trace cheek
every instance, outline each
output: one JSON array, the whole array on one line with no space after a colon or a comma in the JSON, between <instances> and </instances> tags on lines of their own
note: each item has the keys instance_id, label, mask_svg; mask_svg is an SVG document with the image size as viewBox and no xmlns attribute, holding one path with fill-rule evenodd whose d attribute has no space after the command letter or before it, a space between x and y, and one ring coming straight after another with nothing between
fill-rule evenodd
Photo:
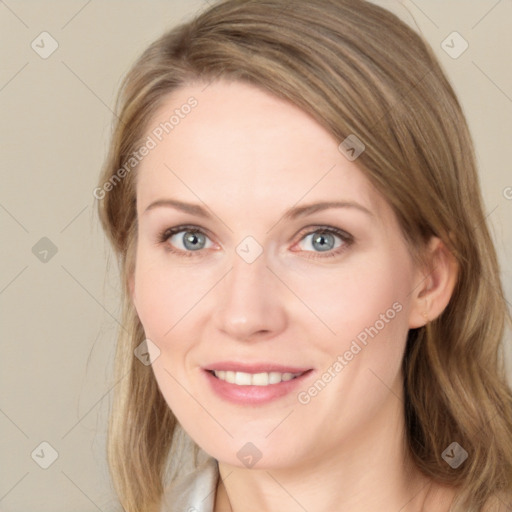
<instances>
[{"instance_id":1,"label":"cheek","mask_svg":"<svg viewBox=\"0 0 512 512\"><path fill-rule=\"evenodd\" d=\"M135 305L147 337L163 341L165 337L172 336L171 332L185 317L188 322L193 315L195 307L208 290L209 286L206 277L197 273L195 268L168 264L164 255L151 256L143 250L138 252L135 276Z\"/></svg>"},{"instance_id":2,"label":"cheek","mask_svg":"<svg viewBox=\"0 0 512 512\"><path fill-rule=\"evenodd\" d=\"M188 417L191 409L196 414L198 413L181 384L187 383L186 368L187 354L193 344L193 334L196 323L194 316L194 308L208 289L207 283L200 287L201 281L191 277L191 269L168 264L162 257L150 255L142 250L138 253L135 277L135 303L138 316L144 328L145 336L157 345L160 350L159 356L152 364L153 371L160 389L169 407L180 417ZM189 382L185 388L191 388Z\"/></svg>"},{"instance_id":3,"label":"cheek","mask_svg":"<svg viewBox=\"0 0 512 512\"><path fill-rule=\"evenodd\" d=\"M323 385L303 389L299 400L310 412L311 417L329 418L329 435L340 438L356 425L364 425L375 415L385 402L399 375L408 327L408 296L411 291L412 268L406 256L391 250L375 252L357 260L344 268L323 277L317 274L315 278L315 286L311 288L311 279L304 278L300 289L304 300L336 334L334 335L315 319L317 336L313 337L316 349L322 352L322 371L326 377L319 376L319 380L326 382L325 391L316 391L323 389Z\"/></svg>"},{"instance_id":4,"label":"cheek","mask_svg":"<svg viewBox=\"0 0 512 512\"><path fill-rule=\"evenodd\" d=\"M407 297L411 290L411 273L407 257L391 250L371 253L365 256L341 263L338 268L324 269L320 272L303 276L294 283L294 291L315 314L316 318L310 314L311 322L317 322L319 328L325 335L317 337L318 343L325 343L324 349L331 351L346 350L351 341L359 338L362 344L378 334L379 338L395 337L397 333L403 333L407 322Z\"/></svg>"},{"instance_id":5,"label":"cheek","mask_svg":"<svg viewBox=\"0 0 512 512\"><path fill-rule=\"evenodd\" d=\"M168 329L172 327L173 315L174 307L171 295L167 292L173 288L169 288L170 283L168 277L160 272L156 272L158 268L144 265L144 260L139 260L137 266L135 274L135 304L138 315L144 327L145 333L148 338L156 340L162 337Z\"/></svg>"}]
</instances>

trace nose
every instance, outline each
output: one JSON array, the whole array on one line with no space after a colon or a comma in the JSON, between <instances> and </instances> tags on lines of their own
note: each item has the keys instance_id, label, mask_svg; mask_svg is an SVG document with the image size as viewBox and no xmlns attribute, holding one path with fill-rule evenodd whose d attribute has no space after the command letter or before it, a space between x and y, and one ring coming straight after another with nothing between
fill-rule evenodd
<instances>
[{"instance_id":1,"label":"nose","mask_svg":"<svg viewBox=\"0 0 512 512\"><path fill-rule=\"evenodd\" d=\"M286 328L287 319L283 286L273 273L267 266L267 261L263 254L250 264L235 253L231 270L217 287L212 318L215 327L229 337L242 341L253 341L274 337Z\"/></svg>"}]
</instances>

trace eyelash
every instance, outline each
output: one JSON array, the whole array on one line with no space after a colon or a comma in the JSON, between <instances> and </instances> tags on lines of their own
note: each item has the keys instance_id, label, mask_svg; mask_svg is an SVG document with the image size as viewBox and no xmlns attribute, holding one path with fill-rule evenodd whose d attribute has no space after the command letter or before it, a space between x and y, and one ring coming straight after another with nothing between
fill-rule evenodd
<instances>
[{"instance_id":1,"label":"eyelash","mask_svg":"<svg viewBox=\"0 0 512 512\"><path fill-rule=\"evenodd\" d=\"M314 233L323 234L333 234L340 238L344 243L342 246L324 253L309 251L303 251L308 253L313 252L314 256L305 256L312 259L324 258L328 258L337 256L344 252L348 247L354 243L354 237L346 232L337 228L328 226L319 226L306 232L301 232L301 237L299 241L303 240L305 237ZM199 233L208 236L204 231L196 226L190 225L183 225L165 229L159 233L157 241L160 244L166 244L170 237L178 233L186 231L193 233ZM168 243L166 249L172 253L187 257L204 256L203 251L183 251L175 249Z\"/></svg>"}]
</instances>

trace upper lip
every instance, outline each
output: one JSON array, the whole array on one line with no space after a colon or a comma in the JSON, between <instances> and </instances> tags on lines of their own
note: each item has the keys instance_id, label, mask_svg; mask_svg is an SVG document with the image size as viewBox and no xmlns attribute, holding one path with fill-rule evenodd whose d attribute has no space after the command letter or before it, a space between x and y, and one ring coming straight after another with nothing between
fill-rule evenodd
<instances>
[{"instance_id":1,"label":"upper lip","mask_svg":"<svg viewBox=\"0 0 512 512\"><path fill-rule=\"evenodd\" d=\"M270 362L266 363L248 363L228 361L221 361L210 364L204 367L205 370L214 371L237 371L247 373L266 373L270 372L289 373L303 373L311 369L311 368L282 365Z\"/></svg>"}]
</instances>

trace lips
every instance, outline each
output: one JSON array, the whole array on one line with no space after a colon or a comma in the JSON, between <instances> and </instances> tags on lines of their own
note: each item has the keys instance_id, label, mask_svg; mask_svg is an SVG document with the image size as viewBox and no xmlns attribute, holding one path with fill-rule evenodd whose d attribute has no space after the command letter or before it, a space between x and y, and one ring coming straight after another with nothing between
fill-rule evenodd
<instances>
[{"instance_id":1,"label":"lips","mask_svg":"<svg viewBox=\"0 0 512 512\"><path fill-rule=\"evenodd\" d=\"M271 402L290 394L315 371L310 368L282 365L271 363L242 363L225 361L214 363L203 369L203 373L211 390L222 399L240 405L256 406Z\"/></svg>"}]
</instances>

